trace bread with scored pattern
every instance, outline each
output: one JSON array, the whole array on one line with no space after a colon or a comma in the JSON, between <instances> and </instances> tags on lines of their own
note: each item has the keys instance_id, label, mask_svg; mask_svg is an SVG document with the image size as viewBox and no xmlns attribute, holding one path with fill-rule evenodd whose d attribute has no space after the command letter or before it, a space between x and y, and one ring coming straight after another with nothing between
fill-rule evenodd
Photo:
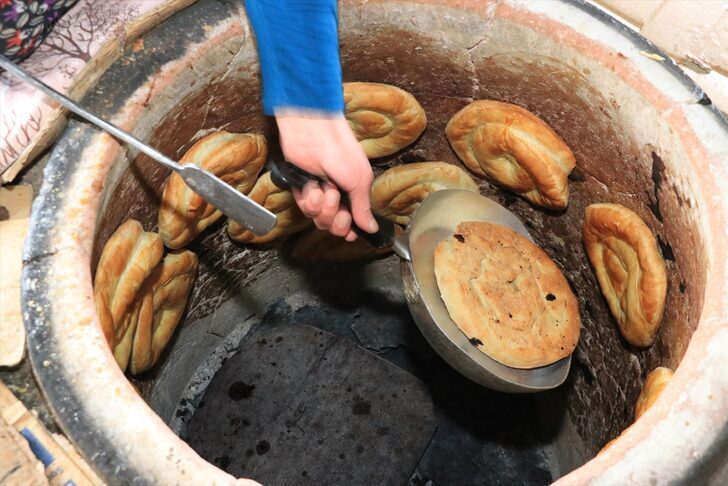
<instances>
[{"instance_id":1,"label":"bread with scored pattern","mask_svg":"<svg viewBox=\"0 0 728 486\"><path fill-rule=\"evenodd\" d=\"M244 194L248 194L266 160L267 150L265 137L255 134L238 134L221 131L202 138L193 145L180 160L180 164L194 164L212 173ZM167 180L164 187L158 221L160 234L166 246L171 249L179 249L187 245L204 230L223 216L221 212L187 186L183 179L177 173L172 173Z\"/></svg>"},{"instance_id":2,"label":"bread with scored pattern","mask_svg":"<svg viewBox=\"0 0 728 486\"><path fill-rule=\"evenodd\" d=\"M521 196L537 206L555 209L567 208L569 195L568 176L576 164L576 159L566 143L543 121L528 111L516 105L492 100L479 100L471 103L451 118L446 127L446 135L453 149L469 170L479 175L486 175L499 185Z\"/></svg>"},{"instance_id":3,"label":"bread with scored pattern","mask_svg":"<svg viewBox=\"0 0 728 486\"><path fill-rule=\"evenodd\" d=\"M580 320L577 301L565 277L556 265L542 249L510 228L486 222L474 221L459 224L454 235L443 240L436 247L434 258L434 271L441 296L453 321L479 350L506 366L527 369L548 365L568 356L576 347L580 333Z\"/></svg>"},{"instance_id":4,"label":"bread with scored pattern","mask_svg":"<svg viewBox=\"0 0 728 486\"><path fill-rule=\"evenodd\" d=\"M427 121L424 109L410 93L392 85L363 82L344 83L345 115L354 134L369 158L377 158L392 154L415 142L425 129Z\"/></svg>"}]
</instances>

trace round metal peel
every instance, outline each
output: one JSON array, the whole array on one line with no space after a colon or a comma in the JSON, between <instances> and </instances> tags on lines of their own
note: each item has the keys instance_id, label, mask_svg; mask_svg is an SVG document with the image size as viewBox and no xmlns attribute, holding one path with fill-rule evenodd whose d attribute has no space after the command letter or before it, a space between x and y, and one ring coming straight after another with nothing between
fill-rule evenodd
<instances>
[{"instance_id":1,"label":"round metal peel","mask_svg":"<svg viewBox=\"0 0 728 486\"><path fill-rule=\"evenodd\" d=\"M431 193L416 210L408 227L411 261L401 260L401 266L405 293L410 310L419 329L436 352L455 369L468 378L486 387L505 392L535 392L555 388L564 382L570 367L571 355L550 365L533 369L516 369L501 364L477 349L452 320L440 295L434 272L434 250L440 242L454 233L458 224L464 221L483 221L507 226L533 241L524 224L511 212L491 199L474 192L457 189L449 189Z\"/></svg>"},{"instance_id":2,"label":"round metal peel","mask_svg":"<svg viewBox=\"0 0 728 486\"><path fill-rule=\"evenodd\" d=\"M376 247L390 246L401 259L401 263L404 291L410 311L418 327L428 342L441 357L456 370L473 381L489 388L506 392L536 392L555 388L565 381L570 367L571 355L548 366L532 369L516 369L501 364L477 349L452 320L440 295L434 272L434 252L439 242L453 234L460 223L466 221L484 221L509 227L533 241L525 226L513 213L491 199L471 191L456 189L448 189L434 192L428 195L416 210L410 222L407 232L396 232L392 222L378 218L379 230L375 235L354 227L358 235ZM279 188L301 188L309 181L324 182L324 179L308 173L287 162L271 160L271 179ZM342 204L348 205L348 199L342 194Z\"/></svg>"}]
</instances>

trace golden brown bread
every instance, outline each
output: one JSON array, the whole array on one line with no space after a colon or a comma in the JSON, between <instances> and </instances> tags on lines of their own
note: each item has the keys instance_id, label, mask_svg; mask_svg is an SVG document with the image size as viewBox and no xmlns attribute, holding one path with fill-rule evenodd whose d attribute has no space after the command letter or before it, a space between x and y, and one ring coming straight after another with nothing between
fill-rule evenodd
<instances>
[{"instance_id":1,"label":"golden brown bread","mask_svg":"<svg viewBox=\"0 0 728 486\"><path fill-rule=\"evenodd\" d=\"M667 288L667 278L665 264L653 234L637 214L619 204L592 204L586 210L583 231L583 242L590 262L596 275L602 291L625 339L633 345L643 347L651 346L656 337L663 314Z\"/></svg>"},{"instance_id":2,"label":"golden brown bread","mask_svg":"<svg viewBox=\"0 0 728 486\"><path fill-rule=\"evenodd\" d=\"M658 367L649 373L646 378L643 387L635 405L635 421L641 417L652 406L668 384L672 378L674 372L670 369L665 367Z\"/></svg>"},{"instance_id":3,"label":"golden brown bread","mask_svg":"<svg viewBox=\"0 0 728 486\"><path fill-rule=\"evenodd\" d=\"M105 337L122 369L126 367L129 347L128 334L136 321L134 316L138 311L135 299L144 282L160 261L164 250L161 238L155 233L145 232L138 221L129 219L117 228L103 248L94 279L94 297L97 311Z\"/></svg>"},{"instance_id":4,"label":"golden brown bread","mask_svg":"<svg viewBox=\"0 0 728 486\"><path fill-rule=\"evenodd\" d=\"M396 152L417 140L424 130L427 123L425 112L415 98L409 93L394 86L376 83L352 82L344 84L345 115L355 135L369 158L382 157Z\"/></svg>"},{"instance_id":5,"label":"golden brown bread","mask_svg":"<svg viewBox=\"0 0 728 486\"><path fill-rule=\"evenodd\" d=\"M471 103L453 116L446 128L446 135L455 152L470 170L480 175L486 175L502 186L520 195L535 205L558 209L567 207L569 194L568 176L576 164L575 158L568 146L547 124L528 111L516 105L490 100L480 100Z\"/></svg>"},{"instance_id":6,"label":"golden brown bread","mask_svg":"<svg viewBox=\"0 0 728 486\"><path fill-rule=\"evenodd\" d=\"M641 417L655 402L673 376L673 371L668 368L658 367L648 374L643 385L643 387L635 405L635 421ZM630 424L618 437L611 440L604 445L598 454L600 454L613 445L631 426Z\"/></svg>"},{"instance_id":7,"label":"golden brown bread","mask_svg":"<svg viewBox=\"0 0 728 486\"><path fill-rule=\"evenodd\" d=\"M415 210L428 194L437 190L458 188L479 192L478 186L464 170L452 164L434 161L407 164L390 168L374 180L371 192L371 203L373 212L378 215L396 223L404 225L408 224L411 217Z\"/></svg>"},{"instance_id":8,"label":"golden brown bread","mask_svg":"<svg viewBox=\"0 0 728 486\"><path fill-rule=\"evenodd\" d=\"M141 306L141 301L138 295L132 304L131 310L126 317L126 322L124 325L125 330L123 335L117 344L113 347L113 354L117 363L122 371L126 371L130 359L133 343L133 338L135 333Z\"/></svg>"},{"instance_id":9,"label":"golden brown bread","mask_svg":"<svg viewBox=\"0 0 728 486\"><path fill-rule=\"evenodd\" d=\"M267 151L265 137L255 134L237 134L221 131L202 138L193 145L180 160L180 164L194 164L213 173L245 195L250 191L266 159ZM166 246L172 249L178 249L188 244L201 232L220 218L223 214L190 189L179 175L172 173L165 183L159 215L159 232Z\"/></svg>"},{"instance_id":10,"label":"golden brown bread","mask_svg":"<svg viewBox=\"0 0 728 486\"><path fill-rule=\"evenodd\" d=\"M129 366L131 373L138 374L152 367L169 341L183 315L197 272L198 258L194 253L184 250L169 253L146 280L138 298L139 306Z\"/></svg>"},{"instance_id":11,"label":"golden brown bread","mask_svg":"<svg viewBox=\"0 0 728 486\"><path fill-rule=\"evenodd\" d=\"M434 271L442 298L452 319L477 348L500 363L515 368L533 368L550 364L569 355L575 349L580 333L580 320L577 301L561 271L543 250L510 228L485 222L464 222L457 226L455 234L439 243L435 250Z\"/></svg>"},{"instance_id":12,"label":"golden brown bread","mask_svg":"<svg viewBox=\"0 0 728 486\"><path fill-rule=\"evenodd\" d=\"M292 258L299 261L310 262L349 262L377 258L392 252L391 248L377 249L359 237L355 242L348 242L342 238L331 235L328 231L314 229L301 235L296 241L292 253Z\"/></svg>"},{"instance_id":13,"label":"golden brown bread","mask_svg":"<svg viewBox=\"0 0 728 486\"><path fill-rule=\"evenodd\" d=\"M312 226L312 221L299 210L294 197L291 191L278 188L271 180L270 172L266 172L256 181L255 185L249 194L250 198L276 214L277 222L274 228L268 233L261 236L257 236L235 221L229 220L227 229L229 236L234 240L247 243L259 244L268 243L280 237L291 235Z\"/></svg>"}]
</instances>

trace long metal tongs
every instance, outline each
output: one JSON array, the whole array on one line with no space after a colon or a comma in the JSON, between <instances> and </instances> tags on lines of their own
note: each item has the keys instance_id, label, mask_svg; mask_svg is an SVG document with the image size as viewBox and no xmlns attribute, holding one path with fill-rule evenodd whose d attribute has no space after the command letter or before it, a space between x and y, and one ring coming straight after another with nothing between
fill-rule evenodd
<instances>
[{"instance_id":1,"label":"long metal tongs","mask_svg":"<svg viewBox=\"0 0 728 486\"><path fill-rule=\"evenodd\" d=\"M0 54L0 66L9 73L38 89L77 115L138 150L157 162L169 168L179 174L190 188L219 210L257 235L263 235L272 230L276 223L276 215L255 202L216 176L194 165L181 165L150 146L142 142L127 132L100 118L34 77Z\"/></svg>"}]
</instances>

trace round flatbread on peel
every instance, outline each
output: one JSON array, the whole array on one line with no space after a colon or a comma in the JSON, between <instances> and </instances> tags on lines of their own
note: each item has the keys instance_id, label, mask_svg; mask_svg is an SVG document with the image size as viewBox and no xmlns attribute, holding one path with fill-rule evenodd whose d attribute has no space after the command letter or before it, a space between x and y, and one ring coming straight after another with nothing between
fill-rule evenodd
<instances>
[{"instance_id":1,"label":"round flatbread on peel","mask_svg":"<svg viewBox=\"0 0 728 486\"><path fill-rule=\"evenodd\" d=\"M510 367L528 369L551 364L571 354L575 348L580 334L580 321L577 301L561 271L542 249L510 228L485 222L463 222L458 226L454 235L440 242L435 251L434 270L440 292L451 318L477 348L495 360Z\"/></svg>"}]
</instances>

